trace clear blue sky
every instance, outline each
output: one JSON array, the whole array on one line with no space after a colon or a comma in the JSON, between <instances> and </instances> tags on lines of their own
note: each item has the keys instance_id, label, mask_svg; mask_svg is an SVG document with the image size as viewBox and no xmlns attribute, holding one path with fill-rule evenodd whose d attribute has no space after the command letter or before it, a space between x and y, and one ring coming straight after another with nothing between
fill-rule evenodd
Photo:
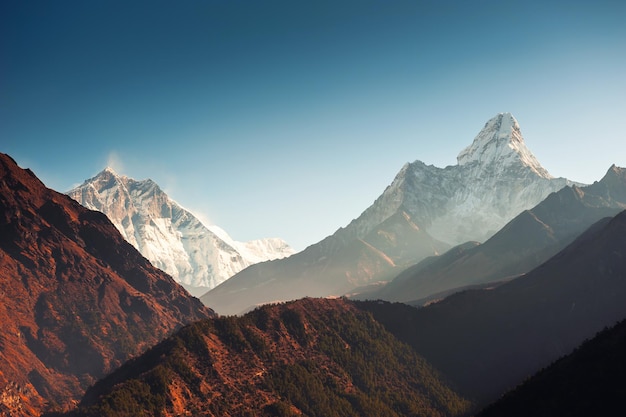
<instances>
[{"instance_id":1,"label":"clear blue sky","mask_svg":"<svg viewBox=\"0 0 626 417\"><path fill-rule=\"evenodd\" d=\"M241 240L280 235L298 249L318 241L356 217L379 196L405 162L419 160L442 167L456 163L456 154L469 144L487 120L499 112L511 112L519 121L528 146L551 174L589 183L600 178L612 163L626 167L626 1L493 1L295 0L55 1L6 0L0 3L0 149L34 171L50 187L64 192L108 166L136 179L153 178L178 202Z\"/></svg>"}]
</instances>

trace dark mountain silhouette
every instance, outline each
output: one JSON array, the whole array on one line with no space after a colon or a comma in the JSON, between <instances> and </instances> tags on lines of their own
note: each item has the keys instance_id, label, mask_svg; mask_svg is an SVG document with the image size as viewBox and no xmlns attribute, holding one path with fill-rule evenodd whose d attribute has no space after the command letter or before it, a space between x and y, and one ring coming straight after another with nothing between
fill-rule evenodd
<instances>
[{"instance_id":1,"label":"dark mountain silhouette","mask_svg":"<svg viewBox=\"0 0 626 417\"><path fill-rule=\"evenodd\" d=\"M173 415L234 416L294 416L299 415L331 417L336 416L457 416L467 411L469 403L454 393L433 369L408 346L398 341L367 313L359 310L350 302L340 299L304 299L286 304L264 306L241 317L226 317L201 321L186 327L136 359L132 360L88 390L76 411L62 415L76 417L80 416Z\"/></svg>"},{"instance_id":2,"label":"dark mountain silhouette","mask_svg":"<svg viewBox=\"0 0 626 417\"><path fill-rule=\"evenodd\" d=\"M111 222L101 213L88 210L67 196L49 189L29 170L22 170L8 155L0 154L0 307L0 413L13 416L37 415L45 408L66 407L79 398L87 387L122 363L153 345L179 327L193 320L209 317L214 314L196 299L191 297L165 273L155 268L123 239Z\"/></svg>"},{"instance_id":3,"label":"dark mountain silhouette","mask_svg":"<svg viewBox=\"0 0 626 417\"><path fill-rule=\"evenodd\" d=\"M505 416L509 417L526 416L542 417L561 416L618 416L623 410L623 402L626 390L626 320L617 325L600 333L569 355L557 361L531 378L477 415L477 417Z\"/></svg>"},{"instance_id":4,"label":"dark mountain silhouette","mask_svg":"<svg viewBox=\"0 0 626 417\"><path fill-rule=\"evenodd\" d=\"M429 258L406 270L384 287L376 291L358 295L356 298L379 299L412 303L424 303L461 287L511 279L535 268L572 242L581 233L601 218L615 215L626 208L626 169L612 166L601 181L585 187L566 187L550 195L535 207L520 214L482 245L471 242L454 248L442 256Z\"/></svg>"},{"instance_id":5,"label":"dark mountain silhouette","mask_svg":"<svg viewBox=\"0 0 626 417\"><path fill-rule=\"evenodd\" d=\"M476 400L478 404L487 404L537 371L571 350L603 328L626 317L626 305L623 301L626 296L626 211L614 217L600 220L562 251L539 267L525 275L491 290L471 290L453 295L440 302L418 309L402 304L381 306L380 302L363 302L362 306L372 311L377 319L398 337L410 344L456 385L462 395Z\"/></svg>"}]
</instances>

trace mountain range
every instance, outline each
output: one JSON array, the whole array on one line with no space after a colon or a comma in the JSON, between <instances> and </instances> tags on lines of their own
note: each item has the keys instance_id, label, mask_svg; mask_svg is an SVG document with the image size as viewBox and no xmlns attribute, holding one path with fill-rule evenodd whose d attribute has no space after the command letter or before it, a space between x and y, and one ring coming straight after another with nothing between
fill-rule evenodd
<instances>
[{"instance_id":1,"label":"mountain range","mask_svg":"<svg viewBox=\"0 0 626 417\"><path fill-rule=\"evenodd\" d=\"M82 395L87 387L132 357L142 352L186 323L215 315L197 299L190 296L165 273L154 267L129 244L123 238L105 215L85 208L67 196L49 189L29 170L22 169L7 155L0 154L0 320L0 416L35 416L45 409L67 408Z\"/></svg>"},{"instance_id":2,"label":"mountain range","mask_svg":"<svg viewBox=\"0 0 626 417\"><path fill-rule=\"evenodd\" d=\"M92 417L141 415L274 416L469 416L484 408L483 415L609 415L619 406L623 392L623 323L610 330L603 330L626 317L626 170L613 165L599 182L585 186L550 177L523 144L516 121L507 113L490 120L469 147L460 153L457 166L441 169L419 163L407 164L384 194L360 217L327 239L291 257L252 265L214 289L209 295L235 281L227 298L240 310L262 303L242 316L218 316L133 247L104 213L86 208L68 196L46 188L31 171L20 168L9 156L0 154L0 387L0 416ZM193 221L150 180L132 191L110 170L105 170L98 194L117 211L133 213L120 222L149 234L167 221L188 227ZM377 300L355 301L335 296L267 304L268 294L279 300L316 290L319 294L340 294L346 287L365 296L362 285L370 285L368 295L405 303ZM524 209L519 202L545 192L547 197ZM488 231L488 221L504 222L498 231ZM502 209L509 204L520 212L504 216ZM498 210L499 220L485 218L489 209ZM449 236L475 237L456 244ZM502 207L487 208L489 201ZM225 238L217 228L211 233Z\"/></svg>"},{"instance_id":3,"label":"mountain range","mask_svg":"<svg viewBox=\"0 0 626 417\"><path fill-rule=\"evenodd\" d=\"M68 195L89 209L101 211L106 214L124 237L129 242L157 267L168 273L193 294L199 296L248 266L258 262L286 257L295 252L283 239L273 238L242 242L235 241L223 230L215 226L206 226L191 213L173 200L152 180L138 181L128 177L116 174L113 169L107 168L94 177L68 192Z\"/></svg>"},{"instance_id":4,"label":"mountain range","mask_svg":"<svg viewBox=\"0 0 626 417\"><path fill-rule=\"evenodd\" d=\"M536 205L551 193L573 183L563 178L553 178L539 163L526 146L518 123L510 113L501 113L488 121L469 146L458 154L457 165L440 168L418 161L406 164L379 198L356 219L327 238L286 259L258 264L245 269L200 298L221 314L238 314L255 305L278 300L287 300L307 296L343 295L357 287L380 281L388 281L410 266L429 256L441 254L451 247L471 240L482 241L489 238L519 213Z\"/></svg>"},{"instance_id":5,"label":"mountain range","mask_svg":"<svg viewBox=\"0 0 626 417\"><path fill-rule=\"evenodd\" d=\"M601 219L550 260L529 273L495 289L466 291L420 309L405 304L376 301L354 302L343 299L304 299L292 302L263 306L240 317L221 317L192 324L94 385L86 394L76 410L47 417L121 416L143 412L147 415L268 416L408 416L471 415L573 349L599 331L626 317L626 307L622 301L626 295L626 210L613 218ZM567 383L576 384L585 406L584 395L601 400L608 396L612 404L619 404L621 394L605 380L620 380L619 369L607 369L624 362L619 345L600 350L584 363L566 371ZM551 404L552 399L564 400L558 386L550 385L522 409L533 411L532 403ZM592 381L605 381L599 392L580 379L580 372L587 372ZM496 411L515 408L515 401L488 415L509 415ZM608 375L601 375L591 367L599 362ZM607 408L586 403L587 409L593 411ZM621 342L623 331L607 345ZM574 359L566 358L556 364L558 368ZM574 352L573 358L589 355ZM550 368L537 376L553 373ZM559 408L550 415L562 415ZM601 353L613 355L602 360ZM542 397L549 391L553 397ZM580 351L589 351L586 344Z\"/></svg>"},{"instance_id":6,"label":"mountain range","mask_svg":"<svg viewBox=\"0 0 626 417\"><path fill-rule=\"evenodd\" d=\"M530 271L560 251L595 222L607 216L613 216L626 208L626 169L612 166L600 181L586 187L570 186L552 194L532 209L523 211L483 244L469 242L456 247L441 256L429 258L407 269L382 288L356 296L361 299L379 299L419 304L432 301L460 288L502 282Z\"/></svg>"}]
</instances>

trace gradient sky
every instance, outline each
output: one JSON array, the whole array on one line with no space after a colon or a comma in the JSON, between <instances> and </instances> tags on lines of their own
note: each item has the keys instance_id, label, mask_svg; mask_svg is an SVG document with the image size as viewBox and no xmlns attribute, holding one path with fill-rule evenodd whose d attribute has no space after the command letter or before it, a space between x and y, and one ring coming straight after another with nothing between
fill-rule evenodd
<instances>
[{"instance_id":1,"label":"gradient sky","mask_svg":"<svg viewBox=\"0 0 626 417\"><path fill-rule=\"evenodd\" d=\"M457 154L472 141L487 120L500 112L511 112L518 119L528 147L551 174L587 183L600 179L612 163L626 167L626 1L484 1L304 0L54 1L7 0L0 3L0 150L35 172L49 187L64 192L108 166L135 179L153 178L174 199L206 221L222 226L236 240L281 236L298 249L319 241L356 217L379 196L405 162L420 160L440 167L455 164Z\"/></svg>"}]
</instances>

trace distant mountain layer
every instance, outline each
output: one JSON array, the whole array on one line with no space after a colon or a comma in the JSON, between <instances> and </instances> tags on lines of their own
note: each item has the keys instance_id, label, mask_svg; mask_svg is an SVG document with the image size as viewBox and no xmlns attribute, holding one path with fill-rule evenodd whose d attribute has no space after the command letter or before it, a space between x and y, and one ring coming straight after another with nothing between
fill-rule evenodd
<instances>
[{"instance_id":1,"label":"distant mountain layer","mask_svg":"<svg viewBox=\"0 0 626 417\"><path fill-rule=\"evenodd\" d=\"M396 339L371 317L344 300L304 299L286 304L265 306L242 317L230 317L207 320L190 325L97 383L86 393L77 410L63 415L68 417L142 415L244 416L289 416L304 415L313 417L446 416L461 416L471 405L452 391L435 371L411 349Z\"/></svg>"},{"instance_id":2,"label":"distant mountain layer","mask_svg":"<svg viewBox=\"0 0 626 417\"><path fill-rule=\"evenodd\" d=\"M391 184L374 203L346 227L338 230L331 236L286 259L252 266L240 272L202 297L202 301L224 314L237 314L252 306L276 300L285 300L308 296L341 295L357 287L391 279L408 267L429 256L441 254L451 247L470 240L485 241L519 213L534 206L550 194L572 183L564 178L552 178L526 147L518 123L510 113L502 113L488 121L471 145L458 155L458 165L439 168L417 161L404 166Z\"/></svg>"},{"instance_id":3,"label":"distant mountain layer","mask_svg":"<svg viewBox=\"0 0 626 417\"><path fill-rule=\"evenodd\" d=\"M192 290L196 287L202 287L195 292L199 295L214 287L248 266L259 262L286 257L295 252L281 239L264 239L247 242L236 242L221 229L204 225L188 211L183 208L164 193L157 184L150 180L137 181L129 177L117 175L111 168L107 168L78 187L68 192L68 195L90 209L101 211L107 215L126 239L157 267L168 273L176 280Z\"/></svg>"},{"instance_id":4,"label":"distant mountain layer","mask_svg":"<svg viewBox=\"0 0 626 417\"><path fill-rule=\"evenodd\" d=\"M626 169L612 166L601 181L585 187L567 187L550 195L534 208L524 211L483 244L473 243L461 245L439 257L429 258L408 269L380 290L360 295L359 298L380 299L414 303L419 299L422 304L441 294L461 287L511 279L538 266L569 244L581 233L601 218L615 215L626 208Z\"/></svg>"},{"instance_id":5,"label":"distant mountain layer","mask_svg":"<svg viewBox=\"0 0 626 417\"><path fill-rule=\"evenodd\" d=\"M8 155L0 154L0 330L0 415L21 416L37 416L46 408L67 407L81 396L86 388L130 358L140 353L186 323L211 316L212 312L185 291L166 274L152 265L124 240L112 223L101 213L89 210L67 196L46 188L30 170L22 170Z\"/></svg>"},{"instance_id":6,"label":"distant mountain layer","mask_svg":"<svg viewBox=\"0 0 626 417\"><path fill-rule=\"evenodd\" d=\"M360 305L372 311L375 318L399 338L411 345L450 380L466 398L473 398L480 404L487 404L553 361L570 352L585 340L604 328L626 318L626 305L623 301L626 297L626 210L613 218L600 220L563 250L543 264L525 275L491 290L471 290L453 295L440 302L418 309L401 304L381 306L382 301L366 302Z\"/></svg>"}]
</instances>

